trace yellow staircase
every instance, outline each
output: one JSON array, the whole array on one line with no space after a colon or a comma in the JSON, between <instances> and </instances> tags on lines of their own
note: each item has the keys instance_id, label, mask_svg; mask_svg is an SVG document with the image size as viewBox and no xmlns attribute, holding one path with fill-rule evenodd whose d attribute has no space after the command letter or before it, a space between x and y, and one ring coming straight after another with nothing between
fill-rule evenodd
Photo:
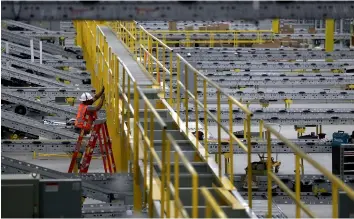
<instances>
[{"instance_id":1,"label":"yellow staircase","mask_svg":"<svg viewBox=\"0 0 354 219\"><path fill-rule=\"evenodd\" d=\"M224 92L218 85L211 81L191 65L181 56L140 26L137 27L135 22L119 22L74 21L77 32L77 44L82 47L88 70L92 77L92 84L95 89L106 88L106 106L107 122L112 140L113 150L118 172L127 172L130 167L134 175L134 210L139 211L148 206L149 217L194 217L207 218L216 217L225 218L230 217L237 218L254 217L253 213L248 210L248 206L252 208L252 191L249 185L247 202L242 198L233 185L233 174L224 176L221 166L221 133L225 132L230 140L230 149L232 154L234 142L247 153L249 167L251 163L251 132L252 113L241 103ZM271 134L281 140L294 150L296 163L302 158L312 165L332 181L333 191L343 190L354 200L354 191L308 156L296 146L282 136L270 126L262 123L262 128L267 130L268 157L271 157ZM242 110L246 116L244 120L247 146L232 134L233 120L231 112L229 128L220 123L221 100L228 103L229 111ZM313 215L300 200L300 170L296 168L296 193L290 191L268 167L268 216L272 217L272 180L285 190L296 202L296 215L300 216L300 208L313 217ZM198 130L203 127L205 131L205 140L200 141L192 134L189 122L180 118L181 104L186 109L192 106L197 117L203 114L204 122L196 120L195 129ZM208 153L208 118L217 122L218 153L215 160ZM208 110L208 97L197 90L197 81L203 81L204 94L209 87L217 90L217 112L213 113ZM338 195L333 195L333 217L338 217ZM167 61L177 63L177 73L165 67ZM248 184L252 183L252 170L248 167ZM230 172L233 173L234 157L230 156ZM173 84L177 85L176 92L169 88ZM185 84L191 76L193 81ZM190 83L194 84L193 89L188 87ZM165 55L158 55L160 49ZM271 165L270 158L267 165Z\"/></svg>"}]
</instances>

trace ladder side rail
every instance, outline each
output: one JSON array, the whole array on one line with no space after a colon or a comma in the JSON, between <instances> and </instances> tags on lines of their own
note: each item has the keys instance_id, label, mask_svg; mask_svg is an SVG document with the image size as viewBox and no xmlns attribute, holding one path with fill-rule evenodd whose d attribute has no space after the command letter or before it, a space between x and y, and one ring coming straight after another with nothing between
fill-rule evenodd
<instances>
[{"instance_id":1,"label":"ladder side rail","mask_svg":"<svg viewBox=\"0 0 354 219\"><path fill-rule=\"evenodd\" d=\"M108 155L110 158L112 165L114 174L115 172L116 174L116 166L112 150L112 144L108 130L107 123L106 124L105 122L103 126L105 134L107 141L108 151Z\"/></svg>"},{"instance_id":2,"label":"ladder side rail","mask_svg":"<svg viewBox=\"0 0 354 219\"><path fill-rule=\"evenodd\" d=\"M92 158L93 150L96 144L98 138L98 134L99 126L95 125L88 144L85 150L83 159L81 165L80 169L80 173L87 173L90 163Z\"/></svg>"},{"instance_id":3,"label":"ladder side rail","mask_svg":"<svg viewBox=\"0 0 354 219\"><path fill-rule=\"evenodd\" d=\"M102 138L104 146L105 159L107 162L107 163L109 170L110 173L113 173L112 168L112 164L109 151L109 141L108 143L106 134L105 126L106 122L103 124L101 124L101 130L100 130L102 133Z\"/></svg>"},{"instance_id":4,"label":"ladder side rail","mask_svg":"<svg viewBox=\"0 0 354 219\"><path fill-rule=\"evenodd\" d=\"M103 128L102 124L98 124L99 127L97 135L98 135L99 144L102 160L105 173L109 172L108 171L107 167L107 163L109 168L110 173L112 172L109 164L107 158L107 153L105 148L106 148L104 140L102 130L103 132Z\"/></svg>"},{"instance_id":5,"label":"ladder side rail","mask_svg":"<svg viewBox=\"0 0 354 219\"><path fill-rule=\"evenodd\" d=\"M84 134L84 129L81 129L80 136L79 134L78 140L76 144L74 152L72 156L71 162L69 166L68 173L72 173L74 169L75 165L77 162L77 160L78 154L81 148L83 138Z\"/></svg>"}]
</instances>

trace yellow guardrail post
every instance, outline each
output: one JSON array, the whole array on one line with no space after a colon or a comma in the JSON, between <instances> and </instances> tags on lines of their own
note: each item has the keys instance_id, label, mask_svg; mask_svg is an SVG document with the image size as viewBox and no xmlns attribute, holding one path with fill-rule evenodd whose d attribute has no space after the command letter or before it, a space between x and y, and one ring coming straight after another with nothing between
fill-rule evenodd
<instances>
[{"instance_id":1,"label":"yellow guardrail post","mask_svg":"<svg viewBox=\"0 0 354 219\"><path fill-rule=\"evenodd\" d=\"M226 214L224 212L217 203L216 201L208 190L204 187L202 187L201 190L201 192L204 197L206 203L205 214L205 218L212 218L212 213L214 210L214 214L219 218L227 218Z\"/></svg>"},{"instance_id":2,"label":"yellow guardrail post","mask_svg":"<svg viewBox=\"0 0 354 219\"><path fill-rule=\"evenodd\" d=\"M267 164L267 192L268 198L267 196L268 204L268 210L267 217L269 218L273 218L272 213L272 178L268 176L270 169L272 169L272 163L270 158L272 153L271 140L271 135L270 131L267 130L266 134L267 142L267 157L268 155Z\"/></svg>"},{"instance_id":3,"label":"yellow guardrail post","mask_svg":"<svg viewBox=\"0 0 354 219\"><path fill-rule=\"evenodd\" d=\"M233 155L234 157L233 150L233 139L234 138L230 137L229 141L229 146L230 162L229 160L230 170L229 174L230 176L230 180L233 184L234 180L234 173ZM231 100L228 100L229 108L229 132L232 133L233 133L233 104Z\"/></svg>"},{"instance_id":4,"label":"yellow guardrail post","mask_svg":"<svg viewBox=\"0 0 354 219\"><path fill-rule=\"evenodd\" d=\"M249 113L246 118L247 130L244 130L244 132L248 134L246 134L247 143L247 147L248 151L247 155L248 165L247 171L248 179L248 197L249 207L252 208L252 153L251 134L251 116Z\"/></svg>"},{"instance_id":5,"label":"yellow guardrail post","mask_svg":"<svg viewBox=\"0 0 354 219\"><path fill-rule=\"evenodd\" d=\"M217 128L218 147L218 154L217 158L218 166L219 176L220 178L222 177L222 173L221 156L222 153L221 148L221 129L220 125L218 125ZM221 122L221 102L220 104L221 98L221 94L219 90L217 92L217 120L218 124L222 123Z\"/></svg>"},{"instance_id":6,"label":"yellow guardrail post","mask_svg":"<svg viewBox=\"0 0 354 219\"><path fill-rule=\"evenodd\" d=\"M142 196L141 198L142 193L140 187L140 177L139 158L139 142L140 144L139 137L138 128L137 124L139 123L139 94L137 88L137 83L138 82L134 81L134 210L137 211L141 211L142 207Z\"/></svg>"},{"instance_id":7,"label":"yellow guardrail post","mask_svg":"<svg viewBox=\"0 0 354 219\"><path fill-rule=\"evenodd\" d=\"M263 125L267 129L267 133L268 151L270 147L270 136L271 134L281 141L285 143L288 147L292 149L295 154L295 163L296 167L295 174L296 172L295 183L295 193L290 190L281 180L281 179L268 168L267 171L268 178L271 178L283 191L289 195L291 199L295 201L296 207L296 217L300 218L301 214L301 210L311 217L316 217L309 209L301 200L300 191L300 159L304 160L315 168L323 175L328 178L332 185L332 206L333 218L338 218L338 193L339 189L345 192L350 199L354 200L354 190L347 185L330 171L326 169L320 164L314 160L301 149L283 136L268 124ZM271 188L268 183L268 193ZM269 157L271 153L267 151Z\"/></svg>"},{"instance_id":8,"label":"yellow guardrail post","mask_svg":"<svg viewBox=\"0 0 354 219\"><path fill-rule=\"evenodd\" d=\"M207 158L209 157L208 150L209 149L208 144L208 117L207 108L208 110L207 101L207 94L207 80L205 79L203 79L203 98L204 116L204 121L205 139L204 143L205 149L205 157ZM197 79L198 78L194 79L197 80Z\"/></svg>"}]
</instances>

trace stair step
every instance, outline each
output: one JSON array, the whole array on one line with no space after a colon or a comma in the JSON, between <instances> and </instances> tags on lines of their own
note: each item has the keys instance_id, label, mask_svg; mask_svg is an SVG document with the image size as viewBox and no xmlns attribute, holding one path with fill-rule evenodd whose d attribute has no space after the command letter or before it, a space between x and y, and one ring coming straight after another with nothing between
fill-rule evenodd
<instances>
[{"instance_id":1,"label":"stair step","mask_svg":"<svg viewBox=\"0 0 354 219\"><path fill-rule=\"evenodd\" d=\"M169 130L168 133L170 133L175 140L185 140L186 138L187 137L183 133L178 130ZM162 140L162 130L154 130L154 140ZM150 131L148 131L148 136L150 136Z\"/></svg>"},{"instance_id":2,"label":"stair step","mask_svg":"<svg viewBox=\"0 0 354 219\"><path fill-rule=\"evenodd\" d=\"M239 209L241 210L233 209L229 206L220 206L228 218L249 218L249 217L245 210ZM206 218L206 216L205 211L206 213L206 207L204 202L203 205L204 206L198 206L198 217L201 218ZM185 206L185 208L190 218L191 216L192 218L192 206ZM212 214L211 218L217 218L213 211Z\"/></svg>"},{"instance_id":3,"label":"stair step","mask_svg":"<svg viewBox=\"0 0 354 219\"><path fill-rule=\"evenodd\" d=\"M164 121L167 127L167 130L179 130L179 128L177 124L171 119L166 119L162 118ZM155 131L156 129L158 130L162 130L162 127L160 123L156 121L155 120L153 124ZM142 118L141 117L140 122L142 126L143 128L145 124L144 123L144 118ZM150 129L150 119L148 119L149 121L147 121L148 130Z\"/></svg>"},{"instance_id":4,"label":"stair step","mask_svg":"<svg viewBox=\"0 0 354 219\"><path fill-rule=\"evenodd\" d=\"M194 167L195 171L199 174L208 173L212 173L212 172L208 164L204 162L190 162L193 167ZM189 173L189 172L185 167L183 163L179 162L179 173ZM171 174L175 173L174 172L174 163L171 163ZM158 167L157 164L154 164L156 172L159 173L161 172Z\"/></svg>"},{"instance_id":5,"label":"stair step","mask_svg":"<svg viewBox=\"0 0 354 219\"><path fill-rule=\"evenodd\" d=\"M163 118L172 118L170 114L169 110L165 109L156 109L157 113ZM143 109L139 109L139 114L140 118L144 118L144 116L145 110ZM151 110L149 109L147 109L147 114L148 118L150 118Z\"/></svg>"},{"instance_id":6,"label":"stair step","mask_svg":"<svg viewBox=\"0 0 354 219\"><path fill-rule=\"evenodd\" d=\"M179 196L184 206L192 206L192 188L180 188L179 191ZM220 194L217 187L208 187L208 190L214 198L217 203L221 206L228 206L229 204L223 196L221 195ZM198 188L198 192L199 196L198 201L198 205L201 206L205 205L205 201L200 188ZM225 191L226 193L230 193L229 196L234 198L234 197L229 191Z\"/></svg>"},{"instance_id":7,"label":"stair step","mask_svg":"<svg viewBox=\"0 0 354 219\"><path fill-rule=\"evenodd\" d=\"M194 161L194 160L196 156L196 152L194 151L182 151L185 156L188 160L188 161L192 161L190 162ZM174 162L175 158L174 160L174 155L175 151L171 151L170 154L170 161L173 162ZM156 151L158 156L159 156L162 161L162 151Z\"/></svg>"},{"instance_id":8,"label":"stair step","mask_svg":"<svg viewBox=\"0 0 354 219\"><path fill-rule=\"evenodd\" d=\"M202 187L203 186L208 187L212 187L212 183L217 184L217 179L213 174L209 173L206 173L202 174L198 174L198 187ZM191 188L192 186L192 179L191 175L187 173L182 173L184 174L179 174L179 187L182 188ZM171 181L174 185L175 176L174 174L171 174Z\"/></svg>"},{"instance_id":9,"label":"stair step","mask_svg":"<svg viewBox=\"0 0 354 219\"><path fill-rule=\"evenodd\" d=\"M177 140L176 142L178 146L179 146L182 151L195 151L195 149L192 143L188 140ZM154 147L156 151L162 151L162 141L156 140L154 142ZM174 150L172 146L171 145L171 150Z\"/></svg>"}]
</instances>

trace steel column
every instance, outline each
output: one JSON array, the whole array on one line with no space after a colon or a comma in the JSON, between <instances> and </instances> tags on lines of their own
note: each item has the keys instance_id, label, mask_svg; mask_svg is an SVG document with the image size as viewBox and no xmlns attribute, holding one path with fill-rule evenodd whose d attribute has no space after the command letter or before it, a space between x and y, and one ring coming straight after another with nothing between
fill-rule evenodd
<instances>
[{"instance_id":1,"label":"steel column","mask_svg":"<svg viewBox=\"0 0 354 219\"><path fill-rule=\"evenodd\" d=\"M325 48L326 52L332 52L334 49L334 19L326 19L325 36L326 36L325 41Z\"/></svg>"}]
</instances>

